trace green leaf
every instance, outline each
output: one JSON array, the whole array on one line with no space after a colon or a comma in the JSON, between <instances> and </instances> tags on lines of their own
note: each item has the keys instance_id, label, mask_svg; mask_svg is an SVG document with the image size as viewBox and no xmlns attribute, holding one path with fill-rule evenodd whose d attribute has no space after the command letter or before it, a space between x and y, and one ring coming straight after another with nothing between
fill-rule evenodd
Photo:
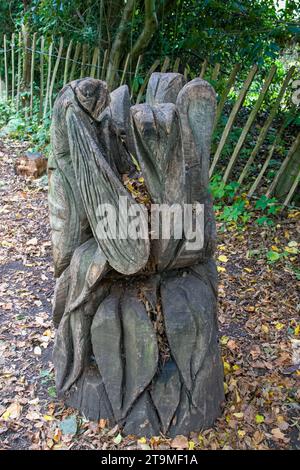
<instances>
[{"instance_id":1,"label":"green leaf","mask_svg":"<svg viewBox=\"0 0 300 470\"><path fill-rule=\"evenodd\" d=\"M267 256L268 261L272 263L273 263L279 260L281 256L280 254L276 252L271 250L272 251L268 251Z\"/></svg>"},{"instance_id":2,"label":"green leaf","mask_svg":"<svg viewBox=\"0 0 300 470\"><path fill-rule=\"evenodd\" d=\"M54 386L52 386L48 388L48 393L50 397L56 398L57 394L56 393L56 387Z\"/></svg>"},{"instance_id":3,"label":"green leaf","mask_svg":"<svg viewBox=\"0 0 300 470\"><path fill-rule=\"evenodd\" d=\"M256 423L259 424L263 423L265 418L263 417L265 416L261 415L257 414L255 417Z\"/></svg>"}]
</instances>

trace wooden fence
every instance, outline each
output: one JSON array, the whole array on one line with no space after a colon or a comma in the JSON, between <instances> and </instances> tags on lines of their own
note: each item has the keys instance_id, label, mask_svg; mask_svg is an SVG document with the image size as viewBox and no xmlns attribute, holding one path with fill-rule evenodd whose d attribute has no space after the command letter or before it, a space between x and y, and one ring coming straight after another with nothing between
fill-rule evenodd
<instances>
[{"instance_id":1,"label":"wooden fence","mask_svg":"<svg viewBox=\"0 0 300 470\"><path fill-rule=\"evenodd\" d=\"M291 81L300 77L300 72L293 66L287 72L284 78L279 80L276 65L272 65L265 74L256 64L246 73L241 64L236 64L230 73L226 75L219 63L212 65L205 59L199 66L199 76L211 82L216 88L218 95L218 102L215 123L215 135L210 175L221 174L225 184L232 179L238 182L243 191L246 189L249 197L258 194L272 195L280 178L296 153L300 151L300 133L293 141L284 139L292 116L299 114L299 106L293 105L291 97ZM97 47L93 48L70 41L67 45L62 37L58 42L41 36L16 33L9 37L4 36L0 54L0 95L15 105L17 110L22 110L25 102L27 115L32 116L37 106L41 121L51 113L53 101L59 89L65 84L73 79L88 76L105 79L108 62L108 51L102 51ZM117 84L121 85L127 83L131 90L132 101L138 103L143 100L150 75L155 71L181 71L187 79L192 78L188 64L181 63L180 59L172 60L168 57L155 61L146 73L142 71L142 57L139 57L133 71L131 66L130 55L125 60L123 69L118 71ZM300 180L300 161L299 170L282 202L286 206L292 201ZM228 154L228 143L242 117L243 125L236 141L231 146ZM279 159L276 150L279 145L286 145L283 154ZM270 145L268 138L276 125L276 136ZM270 172L271 162L278 165ZM253 85L260 88L253 94ZM252 174L253 164L256 169L256 175ZM280 123L282 114L287 117ZM242 152L246 147L248 152Z\"/></svg>"}]
</instances>

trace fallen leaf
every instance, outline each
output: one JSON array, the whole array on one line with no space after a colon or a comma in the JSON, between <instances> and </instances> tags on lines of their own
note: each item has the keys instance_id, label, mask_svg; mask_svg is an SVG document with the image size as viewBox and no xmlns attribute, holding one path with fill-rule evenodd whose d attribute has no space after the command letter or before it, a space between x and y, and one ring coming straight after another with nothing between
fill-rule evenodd
<instances>
[{"instance_id":1,"label":"fallen leaf","mask_svg":"<svg viewBox=\"0 0 300 470\"><path fill-rule=\"evenodd\" d=\"M5 421L10 419L14 420L19 418L22 411L22 406L17 402L15 402L10 405L2 415L1 418L5 420Z\"/></svg>"},{"instance_id":2,"label":"fallen leaf","mask_svg":"<svg viewBox=\"0 0 300 470\"><path fill-rule=\"evenodd\" d=\"M189 443L187 437L186 437L182 435L177 435L171 442L171 447L177 449L188 449L189 447Z\"/></svg>"},{"instance_id":3,"label":"fallen leaf","mask_svg":"<svg viewBox=\"0 0 300 470\"><path fill-rule=\"evenodd\" d=\"M282 440L285 439L285 436L279 428L275 428L271 430L271 432L275 438L276 439Z\"/></svg>"}]
</instances>

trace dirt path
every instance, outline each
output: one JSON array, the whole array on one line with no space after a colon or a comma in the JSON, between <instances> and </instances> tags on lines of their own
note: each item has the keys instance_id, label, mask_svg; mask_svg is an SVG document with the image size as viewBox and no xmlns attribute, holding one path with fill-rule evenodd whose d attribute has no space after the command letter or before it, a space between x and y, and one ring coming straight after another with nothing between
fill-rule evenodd
<instances>
[{"instance_id":1,"label":"dirt path","mask_svg":"<svg viewBox=\"0 0 300 470\"><path fill-rule=\"evenodd\" d=\"M292 211L289 218L278 220L279 225L267 231L252 225L240 232L233 226L219 236L220 305L219 309L220 333L226 376L226 403L223 417L216 424L215 429L172 441L161 436L137 441L133 435L123 439L117 427L111 430L103 420L99 423L89 423L71 409L67 409L56 399L51 354L54 332L51 320L51 301L54 285L51 256L47 202L47 188L45 183L28 181L14 174L14 158L26 145L8 141L0 141L0 327L0 448L8 449L131 448L205 448L209 449L226 448L300 448L299 436L300 424L299 404L300 352L299 289L293 267L300 261L296 254L273 265L267 263L264 252L272 246L282 247L291 241L299 240L299 213Z\"/></svg>"}]
</instances>

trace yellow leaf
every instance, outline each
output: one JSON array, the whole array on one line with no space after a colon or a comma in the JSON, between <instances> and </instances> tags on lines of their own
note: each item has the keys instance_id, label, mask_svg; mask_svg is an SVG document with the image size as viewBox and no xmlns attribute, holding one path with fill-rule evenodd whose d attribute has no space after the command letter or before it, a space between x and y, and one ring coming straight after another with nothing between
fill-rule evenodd
<instances>
[{"instance_id":1,"label":"yellow leaf","mask_svg":"<svg viewBox=\"0 0 300 470\"><path fill-rule=\"evenodd\" d=\"M278 322L277 324L276 322L275 328L280 331L280 330L284 328L285 325L282 323Z\"/></svg>"},{"instance_id":2,"label":"yellow leaf","mask_svg":"<svg viewBox=\"0 0 300 470\"><path fill-rule=\"evenodd\" d=\"M285 251L291 254L297 254L298 252L298 248L293 246L287 246L283 249L285 249Z\"/></svg>"},{"instance_id":3,"label":"yellow leaf","mask_svg":"<svg viewBox=\"0 0 300 470\"><path fill-rule=\"evenodd\" d=\"M268 333L269 331L269 330L268 326L263 324L262 326L261 324L261 329L264 333Z\"/></svg>"},{"instance_id":4,"label":"yellow leaf","mask_svg":"<svg viewBox=\"0 0 300 470\"><path fill-rule=\"evenodd\" d=\"M239 437L243 438L245 436L246 432L242 430L238 430L238 433Z\"/></svg>"},{"instance_id":5,"label":"yellow leaf","mask_svg":"<svg viewBox=\"0 0 300 470\"><path fill-rule=\"evenodd\" d=\"M220 272L226 272L226 268L221 266L217 266L217 271Z\"/></svg>"},{"instance_id":6,"label":"yellow leaf","mask_svg":"<svg viewBox=\"0 0 300 470\"><path fill-rule=\"evenodd\" d=\"M222 345L226 345L229 340L229 337L224 335L225 336L223 336L220 338L220 342Z\"/></svg>"},{"instance_id":7,"label":"yellow leaf","mask_svg":"<svg viewBox=\"0 0 300 470\"><path fill-rule=\"evenodd\" d=\"M218 250L223 251L227 250L226 249L226 245L222 244L223 245L218 245Z\"/></svg>"},{"instance_id":8,"label":"yellow leaf","mask_svg":"<svg viewBox=\"0 0 300 470\"><path fill-rule=\"evenodd\" d=\"M144 437L142 437L137 441L141 444L146 444L147 443L147 439Z\"/></svg>"},{"instance_id":9,"label":"yellow leaf","mask_svg":"<svg viewBox=\"0 0 300 470\"><path fill-rule=\"evenodd\" d=\"M253 306L246 306L248 307L244 307L246 311L250 312L254 312L255 311L255 307Z\"/></svg>"},{"instance_id":10,"label":"yellow leaf","mask_svg":"<svg viewBox=\"0 0 300 470\"><path fill-rule=\"evenodd\" d=\"M226 361L225 360L223 361L224 371L225 375L230 372L231 368L230 364Z\"/></svg>"},{"instance_id":11,"label":"yellow leaf","mask_svg":"<svg viewBox=\"0 0 300 470\"><path fill-rule=\"evenodd\" d=\"M52 421L53 419L53 417L49 415L44 415L43 417L45 421Z\"/></svg>"},{"instance_id":12,"label":"yellow leaf","mask_svg":"<svg viewBox=\"0 0 300 470\"><path fill-rule=\"evenodd\" d=\"M273 251L278 252L280 251L276 245L272 245L271 248Z\"/></svg>"},{"instance_id":13,"label":"yellow leaf","mask_svg":"<svg viewBox=\"0 0 300 470\"><path fill-rule=\"evenodd\" d=\"M188 449L190 450L194 450L195 444L193 441L189 441L188 444Z\"/></svg>"},{"instance_id":14,"label":"yellow leaf","mask_svg":"<svg viewBox=\"0 0 300 470\"><path fill-rule=\"evenodd\" d=\"M227 263L228 259L226 255L220 255L218 258L219 261L222 262Z\"/></svg>"},{"instance_id":15,"label":"yellow leaf","mask_svg":"<svg viewBox=\"0 0 300 470\"><path fill-rule=\"evenodd\" d=\"M252 271L252 269L245 267L244 270L249 273L253 272Z\"/></svg>"},{"instance_id":16,"label":"yellow leaf","mask_svg":"<svg viewBox=\"0 0 300 470\"><path fill-rule=\"evenodd\" d=\"M61 439L62 433L60 429L58 427L55 431L54 435L52 439L53 439L55 443L59 443L59 442Z\"/></svg>"},{"instance_id":17,"label":"yellow leaf","mask_svg":"<svg viewBox=\"0 0 300 470\"><path fill-rule=\"evenodd\" d=\"M298 326L294 328L294 333L295 335L299 335L300 333L300 325L298 325Z\"/></svg>"},{"instance_id":18,"label":"yellow leaf","mask_svg":"<svg viewBox=\"0 0 300 470\"><path fill-rule=\"evenodd\" d=\"M235 371L240 369L240 367L236 364L234 365L233 366L233 370Z\"/></svg>"},{"instance_id":19,"label":"yellow leaf","mask_svg":"<svg viewBox=\"0 0 300 470\"><path fill-rule=\"evenodd\" d=\"M52 330L48 329L44 331L43 336L51 337L51 331Z\"/></svg>"},{"instance_id":20,"label":"yellow leaf","mask_svg":"<svg viewBox=\"0 0 300 470\"><path fill-rule=\"evenodd\" d=\"M265 416L261 415L257 414L255 417L256 423L259 424L263 423L265 418L263 417Z\"/></svg>"}]
</instances>

